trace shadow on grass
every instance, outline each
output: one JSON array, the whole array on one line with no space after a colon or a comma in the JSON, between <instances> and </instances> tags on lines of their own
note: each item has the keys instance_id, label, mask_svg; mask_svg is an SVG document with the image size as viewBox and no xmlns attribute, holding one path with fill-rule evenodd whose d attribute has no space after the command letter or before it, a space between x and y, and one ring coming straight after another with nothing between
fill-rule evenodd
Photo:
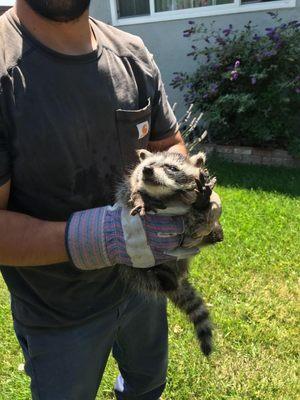
<instances>
[{"instance_id":1,"label":"shadow on grass","mask_svg":"<svg viewBox=\"0 0 300 400\"><path fill-rule=\"evenodd\" d=\"M274 167L255 165L251 165L239 164L227 162L217 159L218 160L209 161L208 164L211 174L217 176L218 182L221 185L227 187L236 187L248 189L260 189L265 191L282 193L293 197L300 196L300 169L295 169L283 167Z\"/></svg>"}]
</instances>

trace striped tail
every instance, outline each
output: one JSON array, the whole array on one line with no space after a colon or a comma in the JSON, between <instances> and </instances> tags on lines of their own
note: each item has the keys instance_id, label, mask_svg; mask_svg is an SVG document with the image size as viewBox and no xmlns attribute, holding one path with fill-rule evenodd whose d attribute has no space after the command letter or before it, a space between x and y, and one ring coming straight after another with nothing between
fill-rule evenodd
<instances>
[{"instance_id":1,"label":"striped tail","mask_svg":"<svg viewBox=\"0 0 300 400\"><path fill-rule=\"evenodd\" d=\"M212 351L212 328L211 323L209 317L209 313L205 304L203 300L186 278L181 281L179 286L177 290L173 291L167 292L168 297L175 305L178 308L186 314L194 325L199 343L202 351L205 356L209 356Z\"/></svg>"}]
</instances>

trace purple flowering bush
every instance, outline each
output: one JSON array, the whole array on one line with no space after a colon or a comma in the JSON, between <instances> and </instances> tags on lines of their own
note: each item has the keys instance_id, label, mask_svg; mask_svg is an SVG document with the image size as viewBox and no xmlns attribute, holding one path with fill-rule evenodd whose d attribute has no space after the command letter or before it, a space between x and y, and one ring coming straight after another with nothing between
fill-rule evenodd
<instances>
[{"instance_id":1,"label":"purple flowering bush","mask_svg":"<svg viewBox=\"0 0 300 400\"><path fill-rule=\"evenodd\" d=\"M300 154L300 21L285 22L275 13L270 12L272 27L267 27L262 34L251 21L239 30L230 25L224 29L215 29L214 22L209 28L203 23L197 24L193 21L189 21L189 27L184 32L184 37L192 38L192 48L188 55L198 64L194 73L175 72L171 86L184 92L184 98L187 106L194 102L194 109L203 111L206 127L213 142L223 144L246 145L289 149L292 153Z\"/></svg>"}]
</instances>

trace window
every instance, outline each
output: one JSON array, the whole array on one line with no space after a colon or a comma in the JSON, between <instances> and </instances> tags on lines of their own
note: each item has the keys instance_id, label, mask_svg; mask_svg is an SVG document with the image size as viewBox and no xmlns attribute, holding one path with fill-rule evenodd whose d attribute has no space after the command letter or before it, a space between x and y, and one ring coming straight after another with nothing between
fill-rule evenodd
<instances>
[{"instance_id":1,"label":"window","mask_svg":"<svg viewBox=\"0 0 300 400\"><path fill-rule=\"evenodd\" d=\"M204 16L218 15L254 11L296 7L296 0L110 0L111 4L113 21L113 25L127 25L139 23L199 17Z\"/></svg>"},{"instance_id":2,"label":"window","mask_svg":"<svg viewBox=\"0 0 300 400\"><path fill-rule=\"evenodd\" d=\"M118 16L121 17L129 17L141 15L149 15L150 13L150 5L149 0L129 0L131 1L123 0L117 0L118 12Z\"/></svg>"},{"instance_id":3,"label":"window","mask_svg":"<svg viewBox=\"0 0 300 400\"><path fill-rule=\"evenodd\" d=\"M155 0L155 9L157 12L178 10L192 8L208 6L215 5L223 4L232 3L235 1L233 0Z\"/></svg>"}]
</instances>

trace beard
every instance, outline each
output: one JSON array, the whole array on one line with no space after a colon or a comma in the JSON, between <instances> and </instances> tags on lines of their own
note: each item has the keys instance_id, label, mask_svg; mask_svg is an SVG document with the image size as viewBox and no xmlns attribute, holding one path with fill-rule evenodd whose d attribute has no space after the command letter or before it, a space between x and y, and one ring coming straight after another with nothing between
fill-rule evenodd
<instances>
[{"instance_id":1,"label":"beard","mask_svg":"<svg viewBox=\"0 0 300 400\"><path fill-rule=\"evenodd\" d=\"M30 7L34 11L41 16L50 20L58 22L69 22L77 19L89 8L91 0L24 0Z\"/></svg>"}]
</instances>

